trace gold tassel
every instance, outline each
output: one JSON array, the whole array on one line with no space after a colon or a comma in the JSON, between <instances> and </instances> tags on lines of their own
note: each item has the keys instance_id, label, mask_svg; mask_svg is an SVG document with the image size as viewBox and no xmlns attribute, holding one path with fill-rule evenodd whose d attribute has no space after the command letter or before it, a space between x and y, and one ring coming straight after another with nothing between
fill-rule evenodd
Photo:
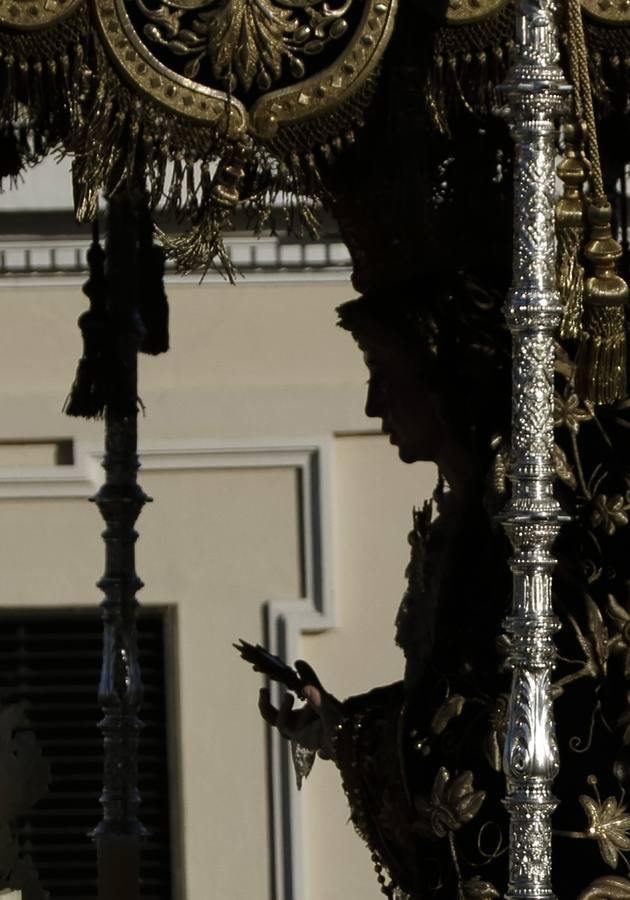
<instances>
[{"instance_id":1,"label":"gold tassel","mask_svg":"<svg viewBox=\"0 0 630 900\"><path fill-rule=\"evenodd\" d=\"M609 403L626 396L626 338L625 305L628 300L629 292L627 284L616 272L616 265L622 254L621 245L612 237L611 226L612 209L607 200L596 204L588 203L588 219L590 226L590 238L583 253L591 265L594 274L586 279L584 291L584 314L576 364L576 387L580 398L598 404Z\"/></svg>"},{"instance_id":2,"label":"gold tassel","mask_svg":"<svg viewBox=\"0 0 630 900\"><path fill-rule=\"evenodd\" d=\"M567 123L564 129L565 149L564 156L556 171L564 186L563 194L556 204L556 229L558 248L557 266L558 288L564 311L560 334L564 338L576 339L579 335L583 308L584 271L581 261L581 251L584 238L584 219L583 186L587 176L587 170L581 148L581 125L574 123Z\"/></svg>"},{"instance_id":3,"label":"gold tassel","mask_svg":"<svg viewBox=\"0 0 630 900\"><path fill-rule=\"evenodd\" d=\"M191 225L185 233L171 238L158 230L159 237L168 254L174 258L180 271L188 272L201 268L207 270L211 264L224 274L234 284L237 274L222 237L222 233L228 225L235 209L241 198L241 189L245 174L245 168L251 156L251 144L244 141L232 148L219 163L213 179L207 162L202 162L200 186L201 199Z\"/></svg>"}]
</instances>

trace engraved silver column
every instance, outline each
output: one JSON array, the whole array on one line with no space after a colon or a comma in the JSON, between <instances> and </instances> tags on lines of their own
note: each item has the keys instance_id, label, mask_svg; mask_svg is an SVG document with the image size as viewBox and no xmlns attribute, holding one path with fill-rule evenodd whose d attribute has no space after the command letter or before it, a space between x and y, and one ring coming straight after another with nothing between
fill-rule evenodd
<instances>
[{"instance_id":1,"label":"engraved silver column","mask_svg":"<svg viewBox=\"0 0 630 900\"><path fill-rule=\"evenodd\" d=\"M511 638L510 661L513 677L504 760L507 788L506 805L510 814L510 859L507 897L511 900L539 900L554 897L551 885L551 815L556 805L551 786L559 768L553 720L551 680L555 656L554 633L557 628L551 601L552 572L555 564L551 549L561 524L560 509L553 495L553 401L554 333L560 322L561 308L556 288L554 215L556 127L569 90L560 68L554 3L549 0L521 1L517 14L517 38L515 63L502 90L515 143L514 261L513 284L505 313L513 338L513 384L511 465L512 499L501 517L515 552L510 564L513 574L513 608L505 626Z\"/></svg>"}]
</instances>

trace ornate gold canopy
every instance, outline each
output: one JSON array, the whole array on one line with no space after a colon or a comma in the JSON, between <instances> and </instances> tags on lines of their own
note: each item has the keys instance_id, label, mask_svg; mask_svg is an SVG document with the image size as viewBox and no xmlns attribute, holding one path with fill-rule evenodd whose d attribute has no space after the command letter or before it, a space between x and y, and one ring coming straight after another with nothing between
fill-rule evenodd
<instances>
[{"instance_id":1,"label":"ornate gold canopy","mask_svg":"<svg viewBox=\"0 0 630 900\"><path fill-rule=\"evenodd\" d=\"M287 191L308 217L307 203L300 199L316 192L318 167L329 163L345 144L352 143L374 91L379 63L392 31L397 0L0 0L0 62L4 70L3 127L22 127L22 157L33 158L37 141L73 154L77 213L82 221L94 218L99 190L109 192L140 167L149 177L154 203L164 202L187 221L185 242L173 248L184 266L195 265L218 249L218 233L233 205L243 200L265 218L274 192Z\"/></svg>"},{"instance_id":2,"label":"ornate gold canopy","mask_svg":"<svg viewBox=\"0 0 630 900\"><path fill-rule=\"evenodd\" d=\"M217 127L233 138L245 132L269 141L283 128L330 115L355 95L374 71L392 30L395 2L343 0L331 3L320 0L240 0L228 4L200 0L169 0L153 3L136 0L94 0L94 10L102 38L112 60L126 81L183 118Z\"/></svg>"},{"instance_id":3,"label":"ornate gold canopy","mask_svg":"<svg viewBox=\"0 0 630 900\"><path fill-rule=\"evenodd\" d=\"M393 29L398 0L0 0L0 134L15 145L0 176L10 174L52 149L72 155L78 219L89 222L95 216L99 191L110 193L141 170L151 188L152 205L162 204L181 220L183 234L170 247L182 266L189 269L221 253L220 233L239 202L252 211L258 228L268 220L275 196L284 192L307 223L311 221L311 197L325 195L326 170L354 140L376 89L380 62ZM449 0L437 21L427 8L427 29L433 36L433 57L427 68L426 100L437 128L448 130L448 97L459 97L465 110L494 102L494 86L504 74L513 28L512 0ZM630 0L581 0L598 32L592 46L623 45L626 37L611 39L630 18ZM612 48L611 61L628 55Z\"/></svg>"}]
</instances>

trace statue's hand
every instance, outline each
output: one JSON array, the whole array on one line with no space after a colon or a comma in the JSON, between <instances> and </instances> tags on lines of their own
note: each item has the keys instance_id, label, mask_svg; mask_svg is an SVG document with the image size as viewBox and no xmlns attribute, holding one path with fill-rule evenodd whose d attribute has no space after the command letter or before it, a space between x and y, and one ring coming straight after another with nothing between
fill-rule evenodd
<instances>
[{"instance_id":1,"label":"statue's hand","mask_svg":"<svg viewBox=\"0 0 630 900\"><path fill-rule=\"evenodd\" d=\"M335 730L342 717L342 707L338 700L324 689L314 671L306 662L299 660L294 664L303 683L304 705L298 709L294 709L295 696L288 690L279 708L274 707L270 699L269 691L265 688L260 691L259 700L259 709L266 722L277 729L286 738L310 750L315 751L323 758L334 758L334 745L333 738Z\"/></svg>"}]
</instances>

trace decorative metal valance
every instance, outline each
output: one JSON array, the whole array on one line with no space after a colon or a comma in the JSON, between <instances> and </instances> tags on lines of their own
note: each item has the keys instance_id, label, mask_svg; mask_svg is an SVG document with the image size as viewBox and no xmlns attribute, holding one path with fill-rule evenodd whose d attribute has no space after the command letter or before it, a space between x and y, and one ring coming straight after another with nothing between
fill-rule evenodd
<instances>
[{"instance_id":1,"label":"decorative metal valance","mask_svg":"<svg viewBox=\"0 0 630 900\"><path fill-rule=\"evenodd\" d=\"M267 219L275 193L288 192L308 223L312 219L305 197L318 194L319 168L330 163L344 146L352 143L374 91L378 65L392 30L397 0L241 0L235 3L195 0L36 0L0 3L1 104L4 132L16 124L21 127L19 155L29 161L53 146L73 155L77 214L82 222L94 219L99 191L110 193L140 166L150 178L153 206L162 201L182 219L188 233L171 247L184 268L207 263L217 253L227 265L219 234L236 203L243 202L255 212L258 226Z\"/></svg>"},{"instance_id":2,"label":"decorative metal valance","mask_svg":"<svg viewBox=\"0 0 630 900\"><path fill-rule=\"evenodd\" d=\"M343 122L328 117L342 114L343 108L366 84L380 58L393 24L393 4L375 0L361 4L348 0L330 4L321 0L259 0L255 3L213 4L203 0L172 0L151 4L136 0L99 0L93 5L103 41L119 72L130 84L183 119L213 128L231 140L247 134L268 141L279 140L278 149L282 150L282 129L310 124L311 133L303 142L322 142L342 135Z\"/></svg>"},{"instance_id":3,"label":"decorative metal valance","mask_svg":"<svg viewBox=\"0 0 630 900\"><path fill-rule=\"evenodd\" d=\"M3 175L12 175L53 148L73 156L76 210L80 222L94 220L99 192L111 193L141 168L148 178L153 209L159 204L177 217L182 234L174 240L161 236L167 250L185 270L216 261L231 270L220 236L237 204L246 207L255 230L268 223L273 210L283 206L313 229L312 198L326 199L334 161L354 142L375 94L379 67L393 29L398 0L87 0L0 0L0 135L3 145ZM438 21L427 9L426 29L432 36L432 55L427 61L425 96L437 129L446 132L461 110L487 111L496 101L495 87L505 76L513 35L514 7L512 0L450 0ZM630 50L623 26L630 18L622 2L583 0L593 52L591 64L599 69L594 86L602 92L613 74L626 71Z\"/></svg>"}]
</instances>

